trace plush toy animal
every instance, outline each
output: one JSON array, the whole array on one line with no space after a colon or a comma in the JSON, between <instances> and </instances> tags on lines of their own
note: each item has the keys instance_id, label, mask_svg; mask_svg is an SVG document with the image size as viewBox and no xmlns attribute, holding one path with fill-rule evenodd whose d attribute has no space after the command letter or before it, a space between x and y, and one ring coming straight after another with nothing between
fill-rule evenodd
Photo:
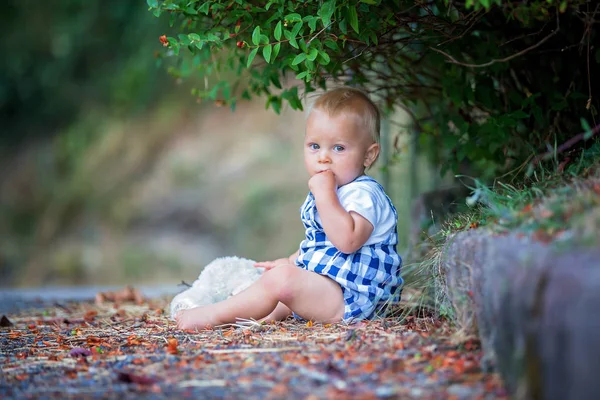
<instances>
[{"instance_id":1,"label":"plush toy animal","mask_svg":"<svg viewBox=\"0 0 600 400\"><path fill-rule=\"evenodd\" d=\"M244 290L259 278L265 269L254 267L255 261L243 258L233 257L222 257L214 260L203 269L198 277L189 288L175 296L171 302L170 307L170 315L173 320L178 311L219 302L228 298Z\"/></svg>"}]
</instances>

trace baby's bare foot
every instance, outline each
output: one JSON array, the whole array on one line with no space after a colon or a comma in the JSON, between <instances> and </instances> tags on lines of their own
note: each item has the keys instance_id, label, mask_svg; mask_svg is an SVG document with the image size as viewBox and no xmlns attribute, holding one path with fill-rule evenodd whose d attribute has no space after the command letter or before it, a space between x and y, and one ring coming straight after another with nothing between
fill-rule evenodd
<instances>
[{"instance_id":1,"label":"baby's bare foot","mask_svg":"<svg viewBox=\"0 0 600 400\"><path fill-rule=\"evenodd\" d=\"M177 327L182 330L195 329L203 329L214 325L214 323L209 316L206 311L208 311L203 307L198 307L186 310L182 310L177 313L175 318L177 322Z\"/></svg>"}]
</instances>

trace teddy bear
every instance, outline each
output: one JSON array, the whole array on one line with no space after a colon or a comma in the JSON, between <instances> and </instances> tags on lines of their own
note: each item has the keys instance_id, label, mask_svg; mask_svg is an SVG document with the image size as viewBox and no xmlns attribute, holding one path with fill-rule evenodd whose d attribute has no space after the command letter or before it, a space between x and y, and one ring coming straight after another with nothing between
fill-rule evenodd
<instances>
[{"instance_id":1,"label":"teddy bear","mask_svg":"<svg viewBox=\"0 0 600 400\"><path fill-rule=\"evenodd\" d=\"M205 267L190 287L174 297L170 304L170 315L173 320L177 313L182 310L215 303L222 301L244 290L257 280L258 280L264 271L264 268L260 268L254 267L255 261L249 259L232 256L234 257L221 257L214 260Z\"/></svg>"}]
</instances>

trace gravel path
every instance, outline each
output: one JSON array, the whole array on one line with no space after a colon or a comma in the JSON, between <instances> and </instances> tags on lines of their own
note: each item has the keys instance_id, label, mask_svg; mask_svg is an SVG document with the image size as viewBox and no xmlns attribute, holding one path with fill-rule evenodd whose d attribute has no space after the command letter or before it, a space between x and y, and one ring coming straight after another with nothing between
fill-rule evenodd
<instances>
[{"instance_id":1,"label":"gravel path","mask_svg":"<svg viewBox=\"0 0 600 400\"><path fill-rule=\"evenodd\" d=\"M508 398L497 375L482 372L479 368L481 353L478 341L472 339L457 343L451 340L451 329L442 321L410 316L401 324L396 318L352 325L303 323L293 320L264 325L253 323L196 332L180 332L164 314L170 296L148 300L143 305L121 304L96 305L88 301L64 301L50 308L39 308L7 313L0 326L0 398L165 398L296 399L341 398L497 399Z\"/></svg>"}]
</instances>

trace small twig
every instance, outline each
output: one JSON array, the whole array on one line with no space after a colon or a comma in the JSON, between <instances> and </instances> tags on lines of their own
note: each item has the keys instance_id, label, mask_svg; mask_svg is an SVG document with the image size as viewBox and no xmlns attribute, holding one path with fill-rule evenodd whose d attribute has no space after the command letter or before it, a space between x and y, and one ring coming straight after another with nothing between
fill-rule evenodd
<instances>
[{"instance_id":1,"label":"small twig","mask_svg":"<svg viewBox=\"0 0 600 400\"><path fill-rule=\"evenodd\" d=\"M290 347L268 348L249 348L227 349L205 349L204 352L208 353L217 354L240 353L265 353L276 352L295 351L302 350L302 347L297 346L295 347ZM193 343L199 343L198 341Z\"/></svg>"},{"instance_id":2,"label":"small twig","mask_svg":"<svg viewBox=\"0 0 600 400\"><path fill-rule=\"evenodd\" d=\"M318 32L307 42L307 46L317 37L325 30L331 26L335 21L336 20L332 21L326 26Z\"/></svg>"},{"instance_id":3,"label":"small twig","mask_svg":"<svg viewBox=\"0 0 600 400\"><path fill-rule=\"evenodd\" d=\"M522 55L540 46L548 40L553 36L557 34L560 28L559 23L558 12L556 20L557 24L556 29L537 43L510 56L500 59L493 59L486 63L482 64L472 64L460 62L450 55L441 50L430 47L429 48L434 51L439 53L447 57L451 63L471 68L480 68L487 67L496 63L501 62L506 62Z\"/></svg>"},{"instance_id":4,"label":"small twig","mask_svg":"<svg viewBox=\"0 0 600 400\"><path fill-rule=\"evenodd\" d=\"M438 46L463 38L475 25L479 20L480 19L476 19L477 15L480 11L477 11L474 16L472 22L459 36L451 38L443 42L438 44Z\"/></svg>"},{"instance_id":5,"label":"small twig","mask_svg":"<svg viewBox=\"0 0 600 400\"><path fill-rule=\"evenodd\" d=\"M587 41L587 71L588 85L589 97L586 104L586 110L590 109L592 101L592 88L591 83L590 60L590 48L591 34L592 26L594 22L596 14L600 6L598 3L592 16L588 22L587 31L588 40ZM596 122L593 111L592 114L592 120L596 126ZM587 6L589 11L589 3Z\"/></svg>"},{"instance_id":6,"label":"small twig","mask_svg":"<svg viewBox=\"0 0 600 400\"><path fill-rule=\"evenodd\" d=\"M505 42L498 46L500 47L504 46L512 42L523 38L526 37L532 36L536 36L542 33L542 32L546 27L548 23L547 21L538 32L536 32L528 34L521 35Z\"/></svg>"},{"instance_id":7,"label":"small twig","mask_svg":"<svg viewBox=\"0 0 600 400\"><path fill-rule=\"evenodd\" d=\"M348 63L348 62L353 60L361 56L370 46L365 46L360 52L360 53L342 62L342 64Z\"/></svg>"}]
</instances>

